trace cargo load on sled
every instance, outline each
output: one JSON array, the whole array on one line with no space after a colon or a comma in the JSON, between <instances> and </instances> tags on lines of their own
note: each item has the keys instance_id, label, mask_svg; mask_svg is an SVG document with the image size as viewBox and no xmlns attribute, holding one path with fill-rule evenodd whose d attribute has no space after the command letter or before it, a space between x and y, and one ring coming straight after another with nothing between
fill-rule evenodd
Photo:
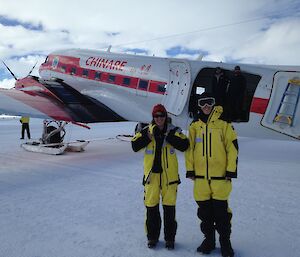
<instances>
[{"instance_id":1,"label":"cargo load on sled","mask_svg":"<svg viewBox=\"0 0 300 257\"><path fill-rule=\"evenodd\" d=\"M64 142L64 139L66 132L64 128L67 123L59 121L44 121L43 133L41 138L37 141L32 141L21 144L21 147L28 151L49 154L54 155L58 155L62 154L66 151L77 152L82 152L89 142L84 140L78 140L71 142Z\"/></svg>"}]
</instances>

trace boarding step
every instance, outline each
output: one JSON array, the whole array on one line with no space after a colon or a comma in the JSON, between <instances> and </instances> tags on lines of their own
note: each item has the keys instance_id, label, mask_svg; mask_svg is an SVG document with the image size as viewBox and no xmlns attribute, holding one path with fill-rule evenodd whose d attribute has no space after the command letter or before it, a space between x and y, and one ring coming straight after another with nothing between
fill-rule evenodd
<instances>
[{"instance_id":1,"label":"boarding step","mask_svg":"<svg viewBox=\"0 0 300 257\"><path fill-rule=\"evenodd\" d=\"M293 126L294 119L298 104L300 95L300 80L298 79L289 79L287 85L283 94L278 108L275 116L273 120L273 123L277 123L286 124L289 126Z\"/></svg>"}]
</instances>

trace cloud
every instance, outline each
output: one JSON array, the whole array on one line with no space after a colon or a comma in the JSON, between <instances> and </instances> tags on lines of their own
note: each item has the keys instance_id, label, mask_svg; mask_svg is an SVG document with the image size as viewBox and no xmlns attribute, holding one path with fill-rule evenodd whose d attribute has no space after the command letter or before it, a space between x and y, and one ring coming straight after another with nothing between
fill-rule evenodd
<instances>
[{"instance_id":1,"label":"cloud","mask_svg":"<svg viewBox=\"0 0 300 257\"><path fill-rule=\"evenodd\" d=\"M43 61L45 60L44 56L36 55L29 55L19 58L15 58L5 61L6 64L18 79L27 76L30 71L36 63L37 63L36 67L34 69L31 74L31 75L38 76L38 68ZM6 78L12 78L12 76L5 66L1 63L0 66L0 78L5 76L6 73ZM10 85L11 85L11 81L9 80Z\"/></svg>"},{"instance_id":2,"label":"cloud","mask_svg":"<svg viewBox=\"0 0 300 257\"><path fill-rule=\"evenodd\" d=\"M5 16L1 16L0 14L0 24L4 25L5 26L21 26L27 29L32 30L43 30L43 28L41 24L39 24L37 25L26 22L24 23L14 19L11 19Z\"/></svg>"},{"instance_id":3,"label":"cloud","mask_svg":"<svg viewBox=\"0 0 300 257\"><path fill-rule=\"evenodd\" d=\"M299 1L293 0L278 1L274 0L257 0L249 1L229 0L225 1L189 0L184 3L180 0L154 0L150 1L132 0L123 1L117 0L106 1L102 0L90 0L88 4L81 1L73 1L45 0L42 4L37 0L18 1L14 0L0 0L2 23L0 18L0 58L5 60L17 73L26 75L34 63L34 59L43 60L48 53L58 49L75 48L105 49L112 44L112 52L126 52L166 57L168 56L195 59L201 52L204 56L202 60L217 61L244 62L274 64L299 64L299 38L300 6Z\"/></svg>"},{"instance_id":4,"label":"cloud","mask_svg":"<svg viewBox=\"0 0 300 257\"><path fill-rule=\"evenodd\" d=\"M0 88L4 88L9 89L14 87L15 81L14 79L2 79L4 80L0 80Z\"/></svg>"},{"instance_id":5,"label":"cloud","mask_svg":"<svg viewBox=\"0 0 300 257\"><path fill-rule=\"evenodd\" d=\"M293 19L287 19L281 20L271 25L266 31L262 31L256 34L256 36L248 42L242 48L235 52L233 56L242 60L252 62L256 60L262 63L276 64L299 65L300 63L300 39L298 31L300 26L300 19L291 18Z\"/></svg>"}]
</instances>

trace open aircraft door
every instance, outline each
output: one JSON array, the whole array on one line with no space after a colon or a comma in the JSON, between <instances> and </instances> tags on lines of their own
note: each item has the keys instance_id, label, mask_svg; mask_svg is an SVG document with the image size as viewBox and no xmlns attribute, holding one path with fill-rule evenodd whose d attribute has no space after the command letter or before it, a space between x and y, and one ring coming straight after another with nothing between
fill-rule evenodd
<instances>
[{"instance_id":1,"label":"open aircraft door","mask_svg":"<svg viewBox=\"0 0 300 257\"><path fill-rule=\"evenodd\" d=\"M166 106L167 111L175 115L179 115L183 110L188 98L191 79L191 76L189 64L187 62L171 61L169 67L169 82L166 88L166 91L162 103Z\"/></svg>"},{"instance_id":2,"label":"open aircraft door","mask_svg":"<svg viewBox=\"0 0 300 257\"><path fill-rule=\"evenodd\" d=\"M277 71L274 75L271 95L267 109L261 122L262 126L269 128L284 134L295 138L300 139L300 100L299 102L300 94L300 71L291 72L283 71Z\"/></svg>"}]
</instances>

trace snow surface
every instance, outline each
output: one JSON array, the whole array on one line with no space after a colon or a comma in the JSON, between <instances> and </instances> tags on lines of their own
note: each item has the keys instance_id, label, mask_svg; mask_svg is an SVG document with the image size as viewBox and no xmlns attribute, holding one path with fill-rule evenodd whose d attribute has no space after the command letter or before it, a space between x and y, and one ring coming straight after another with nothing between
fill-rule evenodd
<instances>
[{"instance_id":1,"label":"snow surface","mask_svg":"<svg viewBox=\"0 0 300 257\"><path fill-rule=\"evenodd\" d=\"M132 134L135 123L106 123L91 125L91 130L73 126L69 128L66 140L102 138L89 144L83 153L69 153L59 156L52 156L27 152L20 147L20 125L18 119L6 120L0 120L0 232L0 257L131 257L156 256L160 257L177 256L183 257L200 256L195 250L202 240L196 213L197 209L192 195L192 181L185 179L184 156L179 152L180 171L182 183L179 187L177 206L178 233L176 239L176 247L174 251L169 251L164 248L163 233L158 248L154 250L146 248L146 237L144 233L144 214L142 176L143 153L132 153L130 143L114 139L102 140L107 137L114 137L119 134ZM238 179L233 181L233 190L230 203L233 213L232 244L239 257L300 257L300 143L293 141L264 140L252 138L240 138L239 174ZM34 138L39 138L42 128L42 121L38 119L31 119L31 130ZM216 249L210 256L220 256L220 250Z\"/></svg>"}]
</instances>

